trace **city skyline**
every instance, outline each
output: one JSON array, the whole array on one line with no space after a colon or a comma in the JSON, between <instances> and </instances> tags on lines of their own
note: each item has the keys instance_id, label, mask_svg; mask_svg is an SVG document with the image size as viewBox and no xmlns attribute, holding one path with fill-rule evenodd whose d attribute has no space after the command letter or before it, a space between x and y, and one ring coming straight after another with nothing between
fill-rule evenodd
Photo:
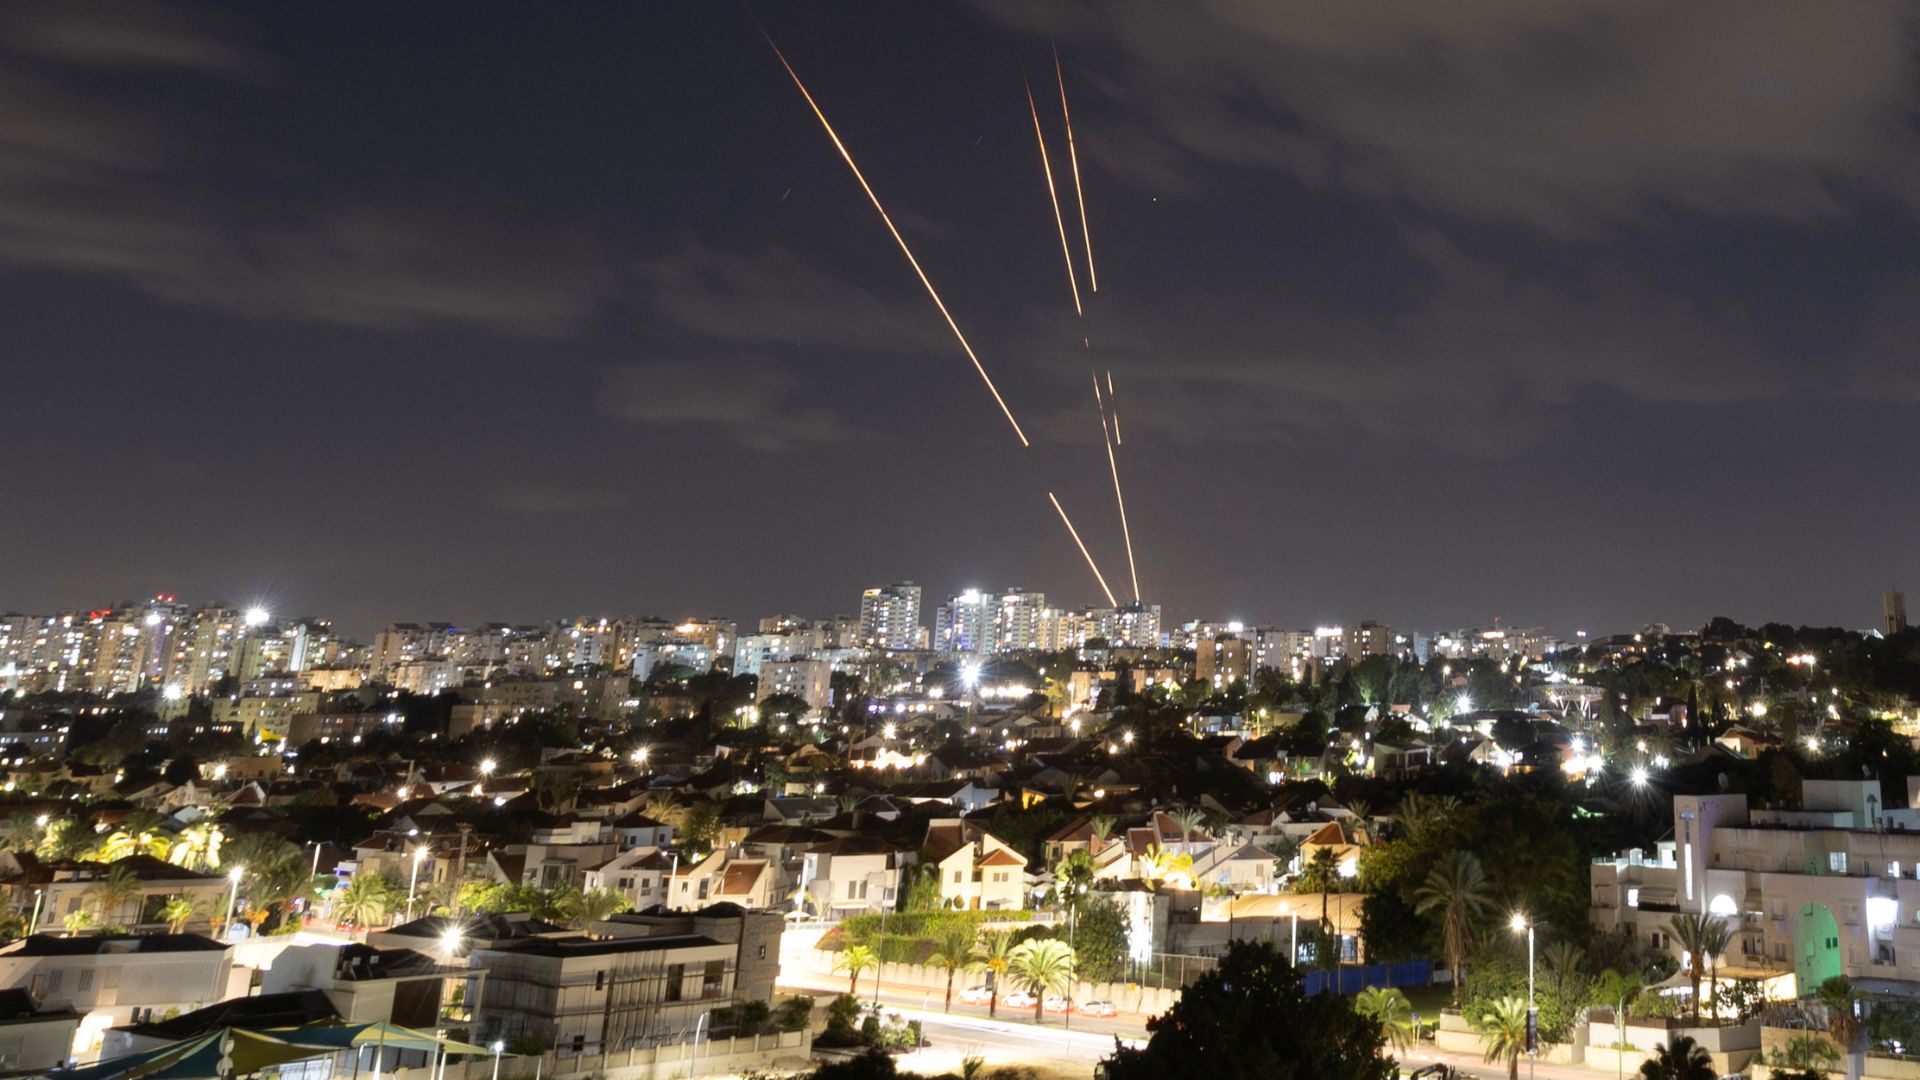
<instances>
[{"instance_id":1,"label":"city skyline","mask_svg":"<svg viewBox=\"0 0 1920 1080\"><path fill-rule=\"evenodd\" d=\"M1034 444L1022 449L750 17L731 7L506 10L462 24L384 8L15 4L0 14L1 100L20 121L0 142L18 168L0 183L0 338L15 414L7 498L18 519L0 560L0 608L53 611L85 598L168 592L319 612L358 629L397 617L534 619L572 610L843 611L848 590L947 567L954 587L1020 584L1077 603L1103 599L1045 498L1056 491L1121 602L1133 591L1086 369L1112 370L1140 596L1190 617L1487 625L1495 619L1568 631L1732 618L1868 626L1875 596L1910 577L1916 467L1889 453L1911 421L1911 138L1914 56L1897 6L1867 6L1844 27L1774 4L1720 13L1715 54L1699 55L1697 13L1483 8L1458 19L1369 20L1333 11L1282 19L1206 4L1176 26L1148 7L1109 13L987 0L926 13L864 3L761 17L871 181ZM1077 318L1059 255L1080 256L1077 190L1067 185L1049 42L1058 43L1100 282ZM1021 78L1035 86L1065 217L1053 218ZM1523 59L1549 44L1575 58L1547 69Z\"/></svg>"}]
</instances>

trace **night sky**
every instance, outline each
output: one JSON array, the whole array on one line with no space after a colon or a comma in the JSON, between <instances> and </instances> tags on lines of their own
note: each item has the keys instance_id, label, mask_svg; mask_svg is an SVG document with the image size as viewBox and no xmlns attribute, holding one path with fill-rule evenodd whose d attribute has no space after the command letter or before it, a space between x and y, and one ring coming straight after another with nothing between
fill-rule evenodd
<instances>
[{"instance_id":1,"label":"night sky","mask_svg":"<svg viewBox=\"0 0 1920 1080\"><path fill-rule=\"evenodd\" d=\"M1057 490L1119 592L1127 575L1081 337L1117 382L1123 471L1144 594L1173 620L1232 617L1304 626L1373 617L1410 630L1506 623L1607 631L1712 616L1874 626L1880 591L1915 581L1920 253L1916 25L1906 3L1660 3L1274 4L1254 0L763 4L757 13L839 129L1035 443L1023 451L747 12L732 2L131 5L13 2L0 7L0 610L92 607L161 591L331 616L357 634L394 620L534 620L574 614L852 612L861 587L909 577L937 596L969 585L1041 588L1062 604L1100 595L1045 499ZM1048 38L1060 43L1102 288L1076 320L1021 83L1032 77L1055 155L1063 154Z\"/></svg>"}]
</instances>

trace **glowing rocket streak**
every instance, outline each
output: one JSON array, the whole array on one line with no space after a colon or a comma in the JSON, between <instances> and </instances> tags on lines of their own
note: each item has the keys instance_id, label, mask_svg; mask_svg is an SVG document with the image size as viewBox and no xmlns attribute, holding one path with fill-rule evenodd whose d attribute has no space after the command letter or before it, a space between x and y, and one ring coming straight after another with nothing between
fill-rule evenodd
<instances>
[{"instance_id":1,"label":"glowing rocket streak","mask_svg":"<svg viewBox=\"0 0 1920 1080\"><path fill-rule=\"evenodd\" d=\"M1120 426L1116 408L1111 413L1113 437L1115 445L1124 445L1120 430ZM1107 391L1109 402L1114 395L1114 386L1110 368L1106 373L1107 383ZM1096 379L1096 392L1098 388Z\"/></svg>"},{"instance_id":2,"label":"glowing rocket streak","mask_svg":"<svg viewBox=\"0 0 1920 1080\"><path fill-rule=\"evenodd\" d=\"M1111 606L1118 607L1117 601L1067 515L1054 493L1049 492L1049 498L1094 575Z\"/></svg>"},{"instance_id":3,"label":"glowing rocket streak","mask_svg":"<svg viewBox=\"0 0 1920 1080\"><path fill-rule=\"evenodd\" d=\"M1140 602L1140 592L1129 527L1114 451L1115 440L1109 426L1105 402L1102 398L1099 377L1094 375L1096 403L1100 410L1104 441L1110 467L1129 565L1130 578L1136 603ZM1117 415L1113 427L1117 429Z\"/></svg>"},{"instance_id":4,"label":"glowing rocket streak","mask_svg":"<svg viewBox=\"0 0 1920 1080\"><path fill-rule=\"evenodd\" d=\"M1051 203L1056 222L1077 314L1082 314L1082 308L1073 261L1066 234L1042 129L1038 118L1036 106L1028 83L1027 94L1032 114Z\"/></svg>"},{"instance_id":5,"label":"glowing rocket streak","mask_svg":"<svg viewBox=\"0 0 1920 1080\"><path fill-rule=\"evenodd\" d=\"M1070 159L1071 168L1083 233L1083 246L1087 257L1090 283L1090 291L1097 293L1097 276L1091 251L1090 234L1077 158L1077 153L1058 52L1055 46L1054 58Z\"/></svg>"},{"instance_id":6,"label":"glowing rocket streak","mask_svg":"<svg viewBox=\"0 0 1920 1080\"><path fill-rule=\"evenodd\" d=\"M937 307L1023 445L1031 446L1028 439L945 304L835 130L791 65L770 37L763 32L769 44L870 200L905 257Z\"/></svg>"}]
</instances>

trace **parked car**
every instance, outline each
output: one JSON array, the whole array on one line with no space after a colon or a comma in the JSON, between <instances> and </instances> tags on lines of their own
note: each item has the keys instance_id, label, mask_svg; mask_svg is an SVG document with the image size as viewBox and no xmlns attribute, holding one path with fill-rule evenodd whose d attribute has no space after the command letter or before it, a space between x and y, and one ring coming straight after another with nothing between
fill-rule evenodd
<instances>
[{"instance_id":1,"label":"parked car","mask_svg":"<svg viewBox=\"0 0 1920 1080\"><path fill-rule=\"evenodd\" d=\"M1436 1063L1418 1069L1409 1075L1409 1080L1459 1080L1461 1074L1450 1065Z\"/></svg>"},{"instance_id":2,"label":"parked car","mask_svg":"<svg viewBox=\"0 0 1920 1080\"><path fill-rule=\"evenodd\" d=\"M1036 1003L1037 999L1028 991L1015 989L1001 995L999 1003L1003 1006L1016 1009L1025 1008L1032 1008Z\"/></svg>"},{"instance_id":3,"label":"parked car","mask_svg":"<svg viewBox=\"0 0 1920 1080\"><path fill-rule=\"evenodd\" d=\"M988 1004L992 998L992 989L984 984L966 988L961 991L958 996L963 1003L979 1005Z\"/></svg>"},{"instance_id":4,"label":"parked car","mask_svg":"<svg viewBox=\"0 0 1920 1080\"><path fill-rule=\"evenodd\" d=\"M1075 1004L1072 999L1055 994L1049 994L1044 998L1043 1007L1045 1011L1057 1013L1072 1013L1075 1009Z\"/></svg>"},{"instance_id":5,"label":"parked car","mask_svg":"<svg viewBox=\"0 0 1920 1080\"><path fill-rule=\"evenodd\" d=\"M1115 1004L1109 1001L1101 1000L1097 1000L1086 1003L1080 1010L1083 1016L1100 1018L1117 1016L1117 1008Z\"/></svg>"}]
</instances>

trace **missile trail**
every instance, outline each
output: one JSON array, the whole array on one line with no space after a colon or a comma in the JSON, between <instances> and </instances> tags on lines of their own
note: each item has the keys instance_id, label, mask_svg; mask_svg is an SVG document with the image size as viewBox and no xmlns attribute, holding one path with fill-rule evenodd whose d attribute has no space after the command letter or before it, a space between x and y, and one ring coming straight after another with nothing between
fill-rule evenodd
<instances>
[{"instance_id":1,"label":"missile trail","mask_svg":"<svg viewBox=\"0 0 1920 1080\"><path fill-rule=\"evenodd\" d=\"M1077 315L1083 313L1072 254L1069 247L1044 137L1029 82L1026 88L1051 203L1062 248Z\"/></svg>"},{"instance_id":2,"label":"missile trail","mask_svg":"<svg viewBox=\"0 0 1920 1080\"><path fill-rule=\"evenodd\" d=\"M1117 601L1069 518L1054 493L1049 492L1048 496L1053 505L1094 575L1111 606L1118 607Z\"/></svg>"},{"instance_id":3,"label":"missile trail","mask_svg":"<svg viewBox=\"0 0 1920 1080\"><path fill-rule=\"evenodd\" d=\"M943 317L1023 445L1030 446L1030 442L954 318L841 139L795 70L770 36L763 28L763 35L869 199L898 246Z\"/></svg>"},{"instance_id":4,"label":"missile trail","mask_svg":"<svg viewBox=\"0 0 1920 1080\"><path fill-rule=\"evenodd\" d=\"M1099 379L1096 373L1093 377L1097 406L1100 410L1104 442L1109 462L1128 561L1134 599L1136 603L1140 602L1140 592L1127 514L1121 487L1114 447L1113 429L1117 429L1117 414L1110 429L1106 405L1101 396Z\"/></svg>"},{"instance_id":5,"label":"missile trail","mask_svg":"<svg viewBox=\"0 0 1920 1080\"><path fill-rule=\"evenodd\" d=\"M1053 55L1070 158L1071 169L1083 234L1083 246L1087 259L1091 292L1098 293L1097 276L1091 249L1090 235L1081 178L1062 71L1056 44L1053 50Z\"/></svg>"}]
</instances>

